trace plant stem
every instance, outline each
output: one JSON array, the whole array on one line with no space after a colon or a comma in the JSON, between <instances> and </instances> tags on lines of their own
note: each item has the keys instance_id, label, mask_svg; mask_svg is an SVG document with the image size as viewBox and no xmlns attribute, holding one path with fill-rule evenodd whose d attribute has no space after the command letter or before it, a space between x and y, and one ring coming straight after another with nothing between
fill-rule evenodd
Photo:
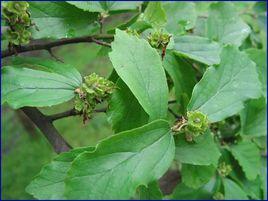
<instances>
[{"instance_id":1,"label":"plant stem","mask_svg":"<svg viewBox=\"0 0 268 201\"><path fill-rule=\"evenodd\" d=\"M9 57L10 56L21 53L26 52L40 50L50 50L55 47L64 45L77 43L88 42L88 43L93 42L97 44L105 46L110 47L110 44L102 41L101 40L113 39L113 35L101 34L99 35L92 36L88 36L73 38L61 39L54 41L45 42L38 44L31 44L23 46L18 47L15 49L11 49L5 50L1 52L1 58Z\"/></svg>"},{"instance_id":2,"label":"plant stem","mask_svg":"<svg viewBox=\"0 0 268 201\"><path fill-rule=\"evenodd\" d=\"M48 117L41 113L37 108L31 107L24 107L20 109L28 116L28 117L40 130L52 146L56 153L59 153L68 151L72 148L58 132Z\"/></svg>"}]
</instances>

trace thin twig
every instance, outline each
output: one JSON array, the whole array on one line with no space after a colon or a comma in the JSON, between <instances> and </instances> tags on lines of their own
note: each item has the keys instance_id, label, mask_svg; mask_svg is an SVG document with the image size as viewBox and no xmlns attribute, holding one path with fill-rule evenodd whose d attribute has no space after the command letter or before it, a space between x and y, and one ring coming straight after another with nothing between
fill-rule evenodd
<instances>
[{"instance_id":1,"label":"thin twig","mask_svg":"<svg viewBox=\"0 0 268 201\"><path fill-rule=\"evenodd\" d=\"M81 112L77 112L74 108L72 109L71 109L61 113L55 114L48 116L47 116L50 121L51 122L52 122L56 120L71 116L81 115L82 114Z\"/></svg>"},{"instance_id":2,"label":"thin twig","mask_svg":"<svg viewBox=\"0 0 268 201\"><path fill-rule=\"evenodd\" d=\"M102 14L100 12L99 17L99 19L98 19L100 27L100 34L104 33L103 32L103 28L104 18Z\"/></svg>"},{"instance_id":3,"label":"thin twig","mask_svg":"<svg viewBox=\"0 0 268 201\"><path fill-rule=\"evenodd\" d=\"M72 116L82 115L82 112L77 112L73 107L72 109L59 113L47 116L47 117L51 122L64 118ZM101 108L103 109L97 109L93 111L96 113L106 112L108 108ZM169 104L173 104L176 103L176 100L173 100L169 101ZM177 115L178 119L179 118L181 117Z\"/></svg>"},{"instance_id":4,"label":"thin twig","mask_svg":"<svg viewBox=\"0 0 268 201\"><path fill-rule=\"evenodd\" d=\"M92 38L92 41L96 43L97 44L108 47L112 47L110 46L112 45L106 42L102 41Z\"/></svg>"},{"instance_id":5,"label":"thin twig","mask_svg":"<svg viewBox=\"0 0 268 201\"><path fill-rule=\"evenodd\" d=\"M49 120L51 122L64 118L72 116L82 115L82 112L78 112L73 108L64 112L55 114L48 116L47 117ZM106 112L106 110L108 109L104 108L102 109L97 109L93 111L96 113Z\"/></svg>"},{"instance_id":6,"label":"thin twig","mask_svg":"<svg viewBox=\"0 0 268 201\"><path fill-rule=\"evenodd\" d=\"M64 45L77 43L88 42L92 42L102 45L110 47L111 46L107 43L101 41L99 40L104 40L113 39L113 35L101 34L102 35L88 36L73 38L62 39L54 41L45 42L37 44L31 44L19 47L18 47L15 49L9 50L5 50L1 52L1 58L3 58L17 54L25 52L40 50L48 50L55 47Z\"/></svg>"},{"instance_id":7,"label":"thin twig","mask_svg":"<svg viewBox=\"0 0 268 201\"><path fill-rule=\"evenodd\" d=\"M65 63L63 61L54 54L51 48L49 49L47 49L47 50L51 57L52 57L57 61L62 62L60 63Z\"/></svg>"}]
</instances>

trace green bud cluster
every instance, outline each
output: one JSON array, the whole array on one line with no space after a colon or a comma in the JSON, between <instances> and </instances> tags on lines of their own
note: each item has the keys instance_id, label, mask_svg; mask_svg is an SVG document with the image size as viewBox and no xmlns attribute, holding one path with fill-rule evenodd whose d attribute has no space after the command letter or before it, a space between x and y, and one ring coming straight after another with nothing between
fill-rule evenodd
<instances>
[{"instance_id":1,"label":"green bud cluster","mask_svg":"<svg viewBox=\"0 0 268 201\"><path fill-rule=\"evenodd\" d=\"M27 10L28 10L29 5L27 2L17 1L12 1L8 2L4 2L3 5L2 15L7 22L10 28L10 29L7 30L7 38L11 45L21 45L29 43L29 42L31 35L31 31L30 33L29 28L31 25L31 21L30 16Z\"/></svg>"},{"instance_id":2,"label":"green bud cluster","mask_svg":"<svg viewBox=\"0 0 268 201\"><path fill-rule=\"evenodd\" d=\"M201 112L197 111L189 111L191 112L187 112L187 121L186 132L188 132L194 135L195 137L200 135L204 134L204 132L208 129L209 123L207 116Z\"/></svg>"},{"instance_id":3,"label":"green bud cluster","mask_svg":"<svg viewBox=\"0 0 268 201\"><path fill-rule=\"evenodd\" d=\"M76 94L75 101L75 108L78 112L82 112L83 116L84 122L90 117L94 109L98 103L100 103L109 98L110 94L114 91L115 87L114 83L96 74L97 73L93 73L88 76L84 77L84 82L79 88L75 90Z\"/></svg>"},{"instance_id":4,"label":"green bud cluster","mask_svg":"<svg viewBox=\"0 0 268 201\"><path fill-rule=\"evenodd\" d=\"M150 45L154 48L160 49L165 48L168 44L170 40L171 37L172 36L167 33L163 33L162 31L157 31L153 33L148 36L148 41Z\"/></svg>"},{"instance_id":5,"label":"green bud cluster","mask_svg":"<svg viewBox=\"0 0 268 201\"><path fill-rule=\"evenodd\" d=\"M229 165L224 162L223 162L219 164L218 169L217 169L220 175L224 177L228 176L232 170L232 169L231 165Z\"/></svg>"},{"instance_id":6,"label":"green bud cluster","mask_svg":"<svg viewBox=\"0 0 268 201\"><path fill-rule=\"evenodd\" d=\"M187 118L182 117L179 121L177 121L175 125L172 127L172 131L185 134L185 137L186 141L190 142L194 141L195 138L201 135L203 135L208 128L209 126L209 122L207 116L201 112L197 111L189 111L191 112L187 112Z\"/></svg>"}]
</instances>

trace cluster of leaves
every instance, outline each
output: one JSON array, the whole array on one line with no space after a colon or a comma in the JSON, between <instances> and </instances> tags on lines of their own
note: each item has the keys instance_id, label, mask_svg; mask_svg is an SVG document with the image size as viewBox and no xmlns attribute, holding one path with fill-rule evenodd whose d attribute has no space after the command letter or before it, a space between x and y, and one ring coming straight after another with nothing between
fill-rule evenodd
<instances>
[{"instance_id":1,"label":"cluster of leaves","mask_svg":"<svg viewBox=\"0 0 268 201\"><path fill-rule=\"evenodd\" d=\"M13 45L17 45L15 46L27 44L30 42L31 33L29 30L31 23L30 15L28 11L29 4L26 2L11 1L9 2L4 2L3 5L3 11L2 11L4 19L6 20L9 27L7 31L7 38L10 44Z\"/></svg>"},{"instance_id":2,"label":"cluster of leaves","mask_svg":"<svg viewBox=\"0 0 268 201\"><path fill-rule=\"evenodd\" d=\"M266 137L266 70L266 39L263 35L262 21L266 6L265 2L251 3L240 3L220 2L216 3L166 2L133 3L107 2L47 2L43 3L29 2L32 18L40 29L40 33L32 32L35 38L56 38L95 34L100 25L94 21L98 19L98 13L109 16L128 11L135 14L131 20L105 31L115 34L109 55L114 68L111 78L117 86L108 103L108 119L116 134L104 139L95 147L78 148L59 155L49 164L45 166L25 190L38 199L127 199L132 198L155 199L169 198L176 199L266 199L266 165L260 154L266 151L266 145L262 143ZM92 88L87 86L81 89L82 78L75 68L66 64L34 58L23 58L15 57L10 65L2 68L2 103L6 102L15 109L25 106L41 107L54 105L65 102L75 97L75 90L91 92ZM170 195L163 196L157 181L172 165L181 173L182 179ZM181 132L174 134L170 125L174 120L168 114L168 101L174 92L176 99L174 109L186 121L185 132L195 137L189 142ZM162 42L161 34L151 34L160 30L168 34L169 41L164 57L157 49ZM167 76L171 77L172 85L168 87ZM157 37L153 39L154 43L150 45L147 38ZM47 30L48 24L56 28ZM245 10L251 14L245 18ZM137 34L129 34L129 30ZM27 65L36 69L26 68Z\"/></svg>"}]
</instances>

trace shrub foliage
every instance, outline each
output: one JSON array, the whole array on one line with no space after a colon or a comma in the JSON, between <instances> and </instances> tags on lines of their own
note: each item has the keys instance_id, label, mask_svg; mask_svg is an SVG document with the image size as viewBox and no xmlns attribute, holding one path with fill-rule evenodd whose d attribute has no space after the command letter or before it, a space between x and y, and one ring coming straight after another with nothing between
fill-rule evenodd
<instances>
[{"instance_id":1,"label":"shrub foliage","mask_svg":"<svg viewBox=\"0 0 268 201\"><path fill-rule=\"evenodd\" d=\"M266 199L266 165L264 155L266 155L266 70L266 2L260 2L219 2L215 3L205 2L67 2L3 2L2 26L7 26L1 40L7 41L8 47L2 54L2 58L13 55L6 66L1 69L2 77L1 102L15 109L47 107L67 102L73 109L65 115L82 115L81 120L89 124L88 119L93 118L98 104L105 102L107 118L114 131L111 136L101 141L94 147L78 147L61 153L45 166L25 190L38 199L199 199ZM92 42L103 46L104 54L108 55L114 68L110 77L104 78L94 73L90 75L81 75L75 67L53 58L46 60L38 57L29 57L17 55L23 52L43 49L49 51L53 57L52 47L76 42ZM169 183L165 183L172 193L166 193L159 179L168 171L180 173L180 178L175 188L171 188ZM31 45L35 39L47 39L41 41L41 45ZM43 121L51 121L61 118L54 115L54 119L44 118ZM121 23L111 23L116 18L121 19Z\"/></svg>"}]
</instances>

